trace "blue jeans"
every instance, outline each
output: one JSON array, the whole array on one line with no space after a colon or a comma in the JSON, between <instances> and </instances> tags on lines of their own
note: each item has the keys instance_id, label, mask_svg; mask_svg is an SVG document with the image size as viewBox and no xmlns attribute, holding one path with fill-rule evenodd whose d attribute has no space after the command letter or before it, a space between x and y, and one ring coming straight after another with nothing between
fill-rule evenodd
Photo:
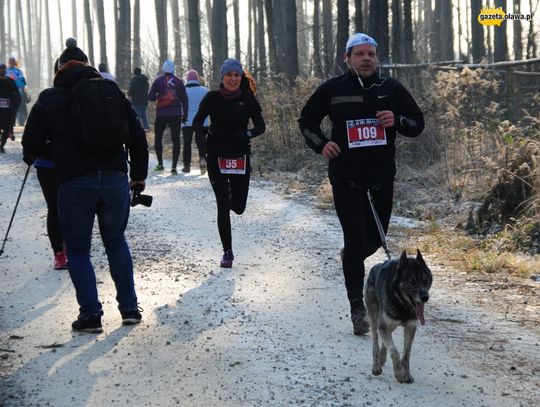
<instances>
[{"instance_id":1,"label":"blue jeans","mask_svg":"<svg viewBox=\"0 0 540 407\"><path fill-rule=\"evenodd\" d=\"M133 108L137 115L144 129L147 130L149 129L146 112L147 108L147 106L137 106L133 105Z\"/></svg>"},{"instance_id":2,"label":"blue jeans","mask_svg":"<svg viewBox=\"0 0 540 407\"><path fill-rule=\"evenodd\" d=\"M137 299L134 286L132 258L124 234L128 222L130 203L128 177L119 171L112 175L106 175L112 171L98 171L98 172L71 179L60 184L58 190L58 207L62 232L66 246L67 252L69 273L75 289L81 315L103 315L102 305L98 298L95 273L90 260L90 253L93 225L97 214L100 233L109 263L110 272L116 288L118 308L121 312L137 310Z\"/></svg>"}]
</instances>

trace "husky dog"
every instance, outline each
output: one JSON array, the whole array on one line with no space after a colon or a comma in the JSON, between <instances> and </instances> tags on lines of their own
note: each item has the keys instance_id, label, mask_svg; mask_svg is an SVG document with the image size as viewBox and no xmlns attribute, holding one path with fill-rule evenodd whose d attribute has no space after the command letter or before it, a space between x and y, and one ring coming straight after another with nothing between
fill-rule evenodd
<instances>
[{"instance_id":1,"label":"husky dog","mask_svg":"<svg viewBox=\"0 0 540 407\"><path fill-rule=\"evenodd\" d=\"M404 250L399 260L389 260L372 268L369 274L365 289L365 302L373 339L373 364L372 371L373 375L380 375L386 360L386 354L388 348L393 364L394 374L399 383L412 383L414 380L410 373L409 363L411 350L417 326L417 319L423 325L425 324L424 313L424 304L429 298L429 292L432 282L432 274L418 249L416 258L408 258ZM404 345L403 358L401 358L392 338L392 332L401 324L404 328ZM379 334L382 341L379 349Z\"/></svg>"}]
</instances>

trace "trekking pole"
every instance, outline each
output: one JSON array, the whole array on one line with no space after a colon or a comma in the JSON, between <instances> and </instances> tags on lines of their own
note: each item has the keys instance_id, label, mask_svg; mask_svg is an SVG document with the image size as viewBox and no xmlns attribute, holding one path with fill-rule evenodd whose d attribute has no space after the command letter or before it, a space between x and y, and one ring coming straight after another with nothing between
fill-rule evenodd
<instances>
[{"instance_id":1,"label":"trekking pole","mask_svg":"<svg viewBox=\"0 0 540 407\"><path fill-rule=\"evenodd\" d=\"M383 227L374 205L373 198L369 189L367 189L367 194L368 198L375 221L376 224L380 235L381 241L382 246L389 260L391 259L391 255L388 249L384 231Z\"/></svg>"},{"instance_id":2,"label":"trekking pole","mask_svg":"<svg viewBox=\"0 0 540 407\"><path fill-rule=\"evenodd\" d=\"M2 255L4 251L4 247L7 240L10 229L12 225L17 208L25 185L31 166L29 165L28 165L22 184L13 212L12 216L7 229L6 234L3 241L2 246L0 250L0 256Z\"/></svg>"}]
</instances>

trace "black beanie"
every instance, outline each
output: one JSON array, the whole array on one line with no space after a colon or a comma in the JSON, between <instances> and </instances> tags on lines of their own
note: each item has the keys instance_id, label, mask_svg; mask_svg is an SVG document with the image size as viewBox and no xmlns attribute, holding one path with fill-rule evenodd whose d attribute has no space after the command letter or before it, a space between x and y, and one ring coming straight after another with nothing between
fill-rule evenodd
<instances>
[{"instance_id":1,"label":"black beanie","mask_svg":"<svg viewBox=\"0 0 540 407\"><path fill-rule=\"evenodd\" d=\"M138 67L137 66L134 70L134 74L136 75L140 75L142 72L140 68Z\"/></svg>"},{"instance_id":2,"label":"black beanie","mask_svg":"<svg viewBox=\"0 0 540 407\"><path fill-rule=\"evenodd\" d=\"M71 37L66 40L66 48L60 56L59 61L62 64L64 64L71 60L83 62L88 62L88 58L84 52L79 48L77 46L77 40Z\"/></svg>"}]
</instances>

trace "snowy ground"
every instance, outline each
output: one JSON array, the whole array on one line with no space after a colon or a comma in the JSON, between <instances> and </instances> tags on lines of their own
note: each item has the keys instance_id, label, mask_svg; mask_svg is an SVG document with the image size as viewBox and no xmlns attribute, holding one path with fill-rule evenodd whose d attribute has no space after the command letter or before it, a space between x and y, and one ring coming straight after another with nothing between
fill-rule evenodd
<instances>
[{"instance_id":1,"label":"snowy ground","mask_svg":"<svg viewBox=\"0 0 540 407\"><path fill-rule=\"evenodd\" d=\"M457 284L460 274L433 266L434 283L426 310L426 325L418 328L411 363L415 384L398 385L388 364L379 378L371 375L371 338L353 336L338 255L342 243L339 224L333 212L317 210L308 200L285 199L272 183L253 180L246 212L241 218L233 214L234 269L228 270L217 267L221 252L217 230L215 204L209 181L195 172L189 175L150 174L147 191L155 197L152 208L136 207L132 212L127 235L134 257L138 295L144 312L141 326L123 327L116 307L114 289L96 230L93 258L104 308L104 333L99 335L71 333L70 324L78 314L74 291L66 271L54 271L45 230L45 206L33 169L28 180L4 254L0 259L0 406L253 406L257 405L368 406L531 406L540 404L540 327L522 315L508 317L508 313L490 310L491 293L470 293L469 286ZM3 220L0 230L2 240L26 169L20 161L20 143L8 142L6 154L0 156L0 213ZM370 265L385 259L381 251L368 260ZM397 254L400 242L393 238L389 244ZM537 307L528 314L539 316ZM401 332L395 342L401 344Z\"/></svg>"}]
</instances>

